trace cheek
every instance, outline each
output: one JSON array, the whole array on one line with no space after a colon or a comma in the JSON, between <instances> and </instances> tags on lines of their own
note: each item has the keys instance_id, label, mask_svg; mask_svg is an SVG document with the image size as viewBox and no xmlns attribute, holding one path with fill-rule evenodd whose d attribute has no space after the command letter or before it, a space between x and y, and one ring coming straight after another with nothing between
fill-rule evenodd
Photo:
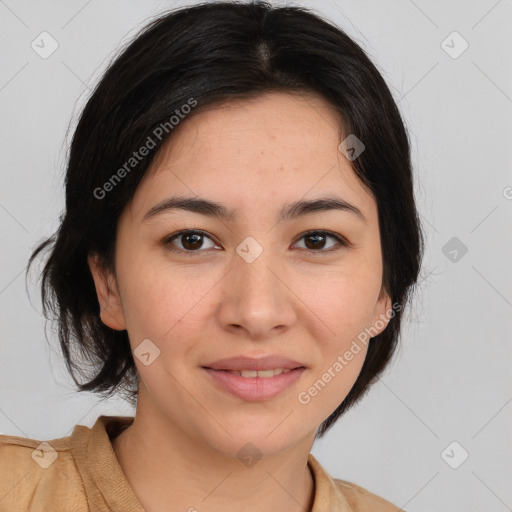
<instances>
[{"instance_id":1,"label":"cheek","mask_svg":"<svg viewBox=\"0 0 512 512\"><path fill-rule=\"evenodd\" d=\"M175 396L186 402L188 397L180 395L182 387L175 382L176 377L184 385L190 377L187 368L182 363L187 361L195 343L194 333L201 329L201 324L193 321L207 306L207 290L202 279L186 279L181 272L171 272L153 265L146 268L140 267L130 278L130 285L125 288L123 305L129 338L137 368L147 391L159 401L165 401L171 388Z\"/></svg>"},{"instance_id":2,"label":"cheek","mask_svg":"<svg viewBox=\"0 0 512 512\"><path fill-rule=\"evenodd\" d=\"M359 334L363 330L368 327L378 298L381 286L381 275L374 270L365 272L364 267L353 267L341 269L317 280L309 281L310 291L304 290L305 302L324 324L330 328L325 331L334 346L340 348Z\"/></svg>"},{"instance_id":3,"label":"cheek","mask_svg":"<svg viewBox=\"0 0 512 512\"><path fill-rule=\"evenodd\" d=\"M312 311L319 312L317 325L327 325L329 329L321 329L324 335L315 334L315 343L318 350L318 358L309 379L306 379L297 398L298 403L314 417L325 419L342 403L352 388L359 375L366 356L368 339L360 336L369 325L368 322L375 304L373 290L369 288L362 293L363 284L357 279L340 279L330 284L322 293L311 297Z\"/></svg>"},{"instance_id":4,"label":"cheek","mask_svg":"<svg viewBox=\"0 0 512 512\"><path fill-rule=\"evenodd\" d=\"M361 271L362 266L355 266L332 274L329 279L316 280L316 286L311 288L315 292L308 294L307 306L319 317L316 324L324 327L314 335L320 354L318 364L302 392L303 401L299 398L299 403L307 404L309 400L319 416L326 417L342 402L353 386L362 368L368 348L368 338L364 334L369 325L380 289L380 276L375 269L372 273Z\"/></svg>"},{"instance_id":5,"label":"cheek","mask_svg":"<svg viewBox=\"0 0 512 512\"><path fill-rule=\"evenodd\" d=\"M188 268L170 268L168 264L149 259L145 262L133 260L130 269L126 268L124 280L125 286L123 290L123 306L127 324L127 328L134 345L146 338L153 340L157 345L162 346L178 336L182 340L181 334L184 330L190 334L194 329L198 329L200 325L193 326L198 316L204 317L206 309L215 295L215 288L220 277L209 272Z\"/></svg>"}]
</instances>

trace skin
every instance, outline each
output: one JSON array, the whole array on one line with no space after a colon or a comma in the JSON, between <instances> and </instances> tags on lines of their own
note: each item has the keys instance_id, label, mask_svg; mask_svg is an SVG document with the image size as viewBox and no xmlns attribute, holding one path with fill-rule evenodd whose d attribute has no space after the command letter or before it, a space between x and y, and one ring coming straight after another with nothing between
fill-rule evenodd
<instances>
[{"instance_id":1,"label":"skin","mask_svg":"<svg viewBox=\"0 0 512 512\"><path fill-rule=\"evenodd\" d=\"M113 440L113 449L128 480L145 510L213 511L311 510L315 487L307 462L317 429L345 398L360 372L367 351L365 347L305 406L296 397L318 380L364 329L374 325L390 308L390 299L382 288L382 261L377 205L353 171L350 161L339 151L341 118L329 104L317 96L269 93L255 99L229 102L189 117L174 129L173 136L160 151L119 221L114 275L103 270L94 254L88 259L100 304L102 321L113 329L127 329L132 350L148 338L161 352L148 367L135 357L140 377L138 404L133 425ZM275 353L299 361L307 368L298 382L271 400L246 402L219 389L201 366L221 358L243 355L257 357ZM236 220L217 219L186 211L172 210L142 222L143 215L161 200L180 194L213 200L237 211ZM284 205L302 199L314 199L333 194L362 210L366 223L350 212L335 210L311 213L296 219L277 222L277 213ZM312 229L325 229L346 238L352 245L345 248L329 235L320 246L309 244L303 233ZM250 235L264 250L256 260L249 264L236 253L237 246ZM254 444L264 457L251 467L244 466L236 454L248 441ZM165 244L170 235L184 229L202 229L209 234L194 245L183 236Z\"/></svg>"}]
</instances>

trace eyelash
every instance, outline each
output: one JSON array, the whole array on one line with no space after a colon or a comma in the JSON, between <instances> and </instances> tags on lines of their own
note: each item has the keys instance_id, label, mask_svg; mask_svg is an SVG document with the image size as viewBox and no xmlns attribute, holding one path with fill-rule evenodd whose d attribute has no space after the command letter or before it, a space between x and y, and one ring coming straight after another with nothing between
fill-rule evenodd
<instances>
[{"instance_id":1,"label":"eyelash","mask_svg":"<svg viewBox=\"0 0 512 512\"><path fill-rule=\"evenodd\" d=\"M303 249L308 253L316 255L326 253L332 253L344 247L351 247L351 244L345 239L339 235L336 234L329 231L321 230L311 230L302 234L298 241L309 236L318 235L326 235L329 237L333 238L338 242L339 246L325 250L319 250ZM186 254L192 256L196 253L206 252L206 250L198 250L194 251L188 250L176 249L172 247L173 240L178 238L183 235L188 234L197 234L211 239L211 237L204 231L197 229L189 229L180 231L169 236L163 241L164 245L169 246L168 249L172 252Z\"/></svg>"}]
</instances>

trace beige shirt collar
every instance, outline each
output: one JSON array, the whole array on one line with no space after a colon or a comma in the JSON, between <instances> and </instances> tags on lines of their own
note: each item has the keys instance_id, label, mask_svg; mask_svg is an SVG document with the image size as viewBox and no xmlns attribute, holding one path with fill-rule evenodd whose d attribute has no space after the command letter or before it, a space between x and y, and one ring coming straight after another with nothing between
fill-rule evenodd
<instances>
[{"instance_id":1,"label":"beige shirt collar","mask_svg":"<svg viewBox=\"0 0 512 512\"><path fill-rule=\"evenodd\" d=\"M91 507L95 510L104 510L139 512L144 511L127 480L113 450L109 436L114 437L133 422L133 417L123 416L103 416L99 417L92 428L79 425L75 426L71 438L71 444L75 460L83 481ZM353 512L346 500L334 481L313 456L309 453L308 462L315 484L315 493L313 505L311 512ZM110 508L105 509L105 505Z\"/></svg>"}]
</instances>

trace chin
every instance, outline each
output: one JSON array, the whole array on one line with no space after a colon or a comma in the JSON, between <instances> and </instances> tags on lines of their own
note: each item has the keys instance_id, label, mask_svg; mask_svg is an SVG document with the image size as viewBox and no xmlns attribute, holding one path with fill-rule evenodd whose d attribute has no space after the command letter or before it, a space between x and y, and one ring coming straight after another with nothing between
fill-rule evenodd
<instances>
[{"instance_id":1,"label":"chin","mask_svg":"<svg viewBox=\"0 0 512 512\"><path fill-rule=\"evenodd\" d=\"M212 447L225 454L230 456L239 458L246 455L263 456L271 456L281 452L289 448L298 442L303 436L289 428L294 426L295 422L291 422L287 429L285 425L287 419L282 423L284 417L281 416L273 421L270 427L269 422L257 421L246 419L245 421L241 419L235 424L231 423L223 424L229 434L220 429L215 430L221 434L214 439L210 438L208 442Z\"/></svg>"}]
</instances>

